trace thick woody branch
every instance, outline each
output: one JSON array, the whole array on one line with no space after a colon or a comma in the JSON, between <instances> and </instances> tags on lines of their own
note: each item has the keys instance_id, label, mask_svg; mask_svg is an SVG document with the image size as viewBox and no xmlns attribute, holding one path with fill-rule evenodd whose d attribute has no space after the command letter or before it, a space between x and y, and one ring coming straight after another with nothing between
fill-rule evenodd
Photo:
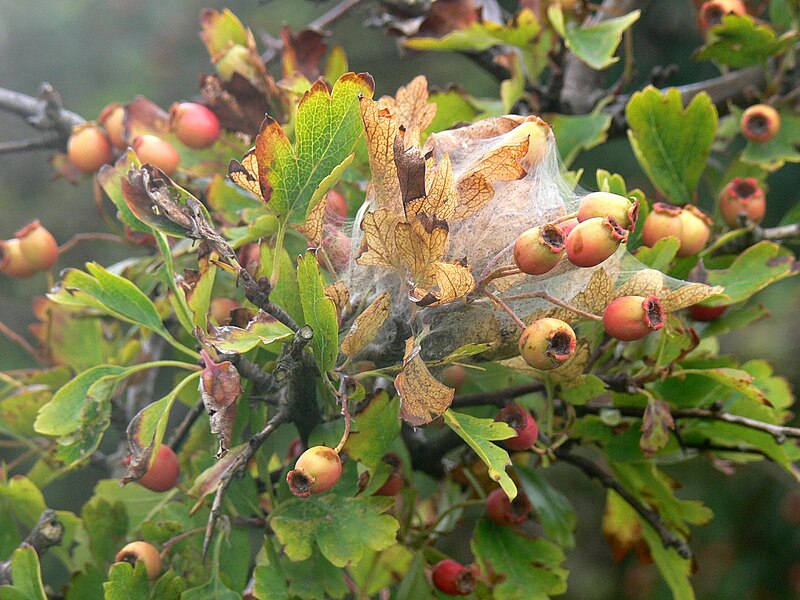
<instances>
[{"instance_id":1,"label":"thick woody branch","mask_svg":"<svg viewBox=\"0 0 800 600\"><path fill-rule=\"evenodd\" d=\"M461 408L466 407L473 406L494 405L500 407L505 406L510 400L531 393L543 391L545 387L543 383L534 380L530 382L516 386L481 392L456 396L453 401L452 406Z\"/></svg>"},{"instance_id":2,"label":"thick woody branch","mask_svg":"<svg viewBox=\"0 0 800 600\"><path fill-rule=\"evenodd\" d=\"M556 450L556 455L561 460L578 468L587 476L598 480L605 488L613 490L621 497L650 525L654 528L660 537L665 547L674 548L682 558L687 559L691 558L692 554L691 550L686 542L678 537L668 529L656 512L646 506L628 490L591 460L579 455L574 454L564 449Z\"/></svg>"},{"instance_id":3,"label":"thick woody branch","mask_svg":"<svg viewBox=\"0 0 800 600\"><path fill-rule=\"evenodd\" d=\"M43 83L40 87L38 97L34 97L0 87L0 109L11 113L23 118L29 125L46 133L43 137L19 142L6 142L2 151L7 152L28 150L44 148L65 149L67 140L73 127L84 123L85 119L79 115L63 108L59 95L49 84Z\"/></svg>"},{"instance_id":4,"label":"thick woody branch","mask_svg":"<svg viewBox=\"0 0 800 600\"><path fill-rule=\"evenodd\" d=\"M52 546L60 545L64 534L64 526L58 519L55 511L51 509L45 509L41 514L36 524L28 535L19 546L20 548L28 546L32 547L40 557ZM11 571L11 560L0 562L0 585L12 584Z\"/></svg>"},{"instance_id":5,"label":"thick woody branch","mask_svg":"<svg viewBox=\"0 0 800 600\"><path fill-rule=\"evenodd\" d=\"M251 302L267 313L273 316L279 321L294 331L298 331L299 327L297 323L280 307L270 300L270 295L272 288L268 278L262 276L256 281L246 269L241 269L240 276L242 278L246 297Z\"/></svg>"}]
</instances>

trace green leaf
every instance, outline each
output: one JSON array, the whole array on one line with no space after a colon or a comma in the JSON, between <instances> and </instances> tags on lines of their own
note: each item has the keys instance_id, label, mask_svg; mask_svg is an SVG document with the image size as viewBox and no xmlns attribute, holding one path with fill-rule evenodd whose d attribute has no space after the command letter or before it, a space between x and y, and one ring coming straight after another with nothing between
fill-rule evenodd
<instances>
[{"instance_id":1,"label":"green leaf","mask_svg":"<svg viewBox=\"0 0 800 600\"><path fill-rule=\"evenodd\" d=\"M133 149L129 149L119 157L114 165L104 165L98 173L97 178L98 183L117 209L117 218L135 231L143 233L153 233L153 229L136 217L127 204L122 192L122 180L127 178L128 170L141 168L141 164Z\"/></svg>"},{"instance_id":2,"label":"green leaf","mask_svg":"<svg viewBox=\"0 0 800 600\"><path fill-rule=\"evenodd\" d=\"M672 377L682 378L688 375L692 375L709 379L740 393L746 397L760 404L766 404L766 398L763 392L753 385L754 378L747 372L739 369L725 368L707 368L705 369L679 369L672 372Z\"/></svg>"},{"instance_id":3,"label":"green leaf","mask_svg":"<svg viewBox=\"0 0 800 600\"><path fill-rule=\"evenodd\" d=\"M82 508L81 517L89 539L90 547L97 564L104 564L112 562L115 554L124 544L127 532L128 524L127 512L124 505L120 501L110 502L102 498L92 497Z\"/></svg>"},{"instance_id":4,"label":"green leaf","mask_svg":"<svg viewBox=\"0 0 800 600\"><path fill-rule=\"evenodd\" d=\"M21 388L8 396L0 399L0 423L5 432L12 432L18 436L30 439L35 434L33 424L40 409L52 399L52 393L49 387L44 385L30 385Z\"/></svg>"},{"instance_id":5,"label":"green leaf","mask_svg":"<svg viewBox=\"0 0 800 600\"><path fill-rule=\"evenodd\" d=\"M574 547L575 542L573 533L577 523L577 517L574 509L568 498L554 488L534 470L529 467L519 465L514 468L520 479L523 490L531 502L547 536L560 546L566 548Z\"/></svg>"},{"instance_id":6,"label":"green leaf","mask_svg":"<svg viewBox=\"0 0 800 600\"><path fill-rule=\"evenodd\" d=\"M636 10L623 16L609 19L587 26L579 26L572 22L566 22L560 5L554 5L549 7L547 15L553 27L565 41L567 47L581 60L596 70L605 69L620 60L614 55L621 41L623 32L630 27L637 21L640 15L640 11Z\"/></svg>"},{"instance_id":7,"label":"green leaf","mask_svg":"<svg viewBox=\"0 0 800 600\"><path fill-rule=\"evenodd\" d=\"M153 234L155 238L164 263L164 269L158 272L159 278L165 283L172 293L170 300L178 320L186 332L191 333L194 327L194 322L192 318L192 312L187 302L186 295L183 289L178 286L177 279L175 275L173 255L166 235L160 231L154 230ZM204 324L201 329L206 329Z\"/></svg>"},{"instance_id":8,"label":"green leaf","mask_svg":"<svg viewBox=\"0 0 800 600\"><path fill-rule=\"evenodd\" d=\"M561 394L563 399L567 402L576 406L585 404L591 400L606 393L607 389L605 383L597 376L590 374L580 374L572 380L561 384Z\"/></svg>"},{"instance_id":9,"label":"green leaf","mask_svg":"<svg viewBox=\"0 0 800 600\"><path fill-rule=\"evenodd\" d=\"M270 515L270 524L290 560L301 561L311 557L315 546L319 547L324 557L339 568L359 562L366 548L379 551L394 544L399 525L393 516L382 514L393 505L393 499L382 497L345 497L330 493L304 499L292 498L280 504Z\"/></svg>"},{"instance_id":10,"label":"green leaf","mask_svg":"<svg viewBox=\"0 0 800 600\"><path fill-rule=\"evenodd\" d=\"M183 592L180 596L181 600L207 600L212 598L216 600L241 600L241 594L231 589L220 579L219 572L215 571L207 582L200 586L194 587Z\"/></svg>"},{"instance_id":11,"label":"green leaf","mask_svg":"<svg viewBox=\"0 0 800 600\"><path fill-rule=\"evenodd\" d=\"M567 587L566 582L568 571L560 566L565 562L565 555L559 547L541 537L531 539L517 534L511 527L497 525L485 517L478 521L472 540L471 548L484 573L495 573L500 576L500 581L495 584L492 597L498 600L548 600L551 596L565 593Z\"/></svg>"},{"instance_id":12,"label":"green leaf","mask_svg":"<svg viewBox=\"0 0 800 600\"><path fill-rule=\"evenodd\" d=\"M507 452L492 442L512 438L517 433L505 423L488 419L478 418L448 409L443 415L446 423L470 446L487 466L489 475L493 480L499 482L502 488L510 499L515 499L517 492L516 486L505 470L507 466L512 464Z\"/></svg>"},{"instance_id":13,"label":"green leaf","mask_svg":"<svg viewBox=\"0 0 800 600\"><path fill-rule=\"evenodd\" d=\"M763 304L753 304L745 307L727 311L723 316L716 319L700 332L702 337L716 336L731 331L744 328L750 324L768 317L770 313Z\"/></svg>"},{"instance_id":14,"label":"green leaf","mask_svg":"<svg viewBox=\"0 0 800 600\"><path fill-rule=\"evenodd\" d=\"M68 434L80 428L82 420L87 408L87 398L90 394L90 390L99 382L111 383L127 372L128 368L116 365L101 365L82 372L58 390L50 402L44 405L39 411L34 427L37 432L48 435L63 435ZM102 386L104 394L100 395L101 388L94 389L93 400L101 402L108 399L113 391L113 386L106 385Z\"/></svg>"},{"instance_id":15,"label":"green leaf","mask_svg":"<svg viewBox=\"0 0 800 600\"><path fill-rule=\"evenodd\" d=\"M396 544L380 552L366 551L364 557L359 563L349 566L347 570L350 577L362 593L367 597L376 597L382 589L388 588L397 581L401 581L407 572L413 557L412 549L400 544Z\"/></svg>"},{"instance_id":16,"label":"green leaf","mask_svg":"<svg viewBox=\"0 0 800 600\"><path fill-rule=\"evenodd\" d=\"M565 165L569 166L581 152L596 147L607 140L607 133L611 123L611 116L601 111L605 104L601 103L590 115L565 115L557 114L551 121L558 148Z\"/></svg>"},{"instance_id":17,"label":"green leaf","mask_svg":"<svg viewBox=\"0 0 800 600\"><path fill-rule=\"evenodd\" d=\"M109 572L109 580L103 584L105 592L105 600L140 600L149 598L150 593L146 569L143 561L137 561L135 568L130 563L124 562L113 563Z\"/></svg>"},{"instance_id":18,"label":"green leaf","mask_svg":"<svg viewBox=\"0 0 800 600\"><path fill-rule=\"evenodd\" d=\"M763 143L748 142L740 157L743 162L756 165L770 172L778 171L786 162L795 163L800 162L800 117L787 110L780 110L781 126L775 137L768 141ZM734 114L740 117L740 112L734 109Z\"/></svg>"},{"instance_id":19,"label":"green leaf","mask_svg":"<svg viewBox=\"0 0 800 600\"><path fill-rule=\"evenodd\" d=\"M47 600L41 579L41 573L38 555L32 547L23 547L15 550L11 558L11 574L13 585L0 586L0 600Z\"/></svg>"},{"instance_id":20,"label":"green leaf","mask_svg":"<svg viewBox=\"0 0 800 600\"><path fill-rule=\"evenodd\" d=\"M734 68L738 68L756 65L764 65L771 57L784 52L792 45L797 37L797 32L791 32L778 38L768 25L756 22L752 17L730 14L723 17L721 24L713 27L709 30L708 41L695 55L696 60L710 60Z\"/></svg>"},{"instance_id":21,"label":"green leaf","mask_svg":"<svg viewBox=\"0 0 800 600\"><path fill-rule=\"evenodd\" d=\"M476 100L468 95L462 88L451 88L444 91L431 91L429 95L429 101L437 105L436 114L428 130L432 132L437 132L452 128L455 124L471 122L480 115L482 111Z\"/></svg>"},{"instance_id":22,"label":"green leaf","mask_svg":"<svg viewBox=\"0 0 800 600\"><path fill-rule=\"evenodd\" d=\"M388 451L399 434L401 423L399 416L400 408L399 397L390 398L386 390L382 390L374 396L367 407L356 415L354 419L356 430L351 432L345 445L345 450L348 456L361 462L372 470L379 465L384 454Z\"/></svg>"},{"instance_id":23,"label":"green leaf","mask_svg":"<svg viewBox=\"0 0 800 600\"><path fill-rule=\"evenodd\" d=\"M669 237L660 239L651 247L642 246L636 251L635 255L638 260L647 266L665 273L669 271L669 266L674 259L680 246L680 239L671 236Z\"/></svg>"},{"instance_id":24,"label":"green leaf","mask_svg":"<svg viewBox=\"0 0 800 600\"><path fill-rule=\"evenodd\" d=\"M626 108L626 116L630 127L628 135L636 157L655 187L673 204L684 205L693 201L693 193L707 162L717 127L717 111L709 95L705 93L697 94L684 110L680 90L671 87L663 96L655 87L649 86L644 90L633 94Z\"/></svg>"},{"instance_id":25,"label":"green leaf","mask_svg":"<svg viewBox=\"0 0 800 600\"><path fill-rule=\"evenodd\" d=\"M233 326L225 326L214 328L205 339L220 351L226 353L244 353L254 348L260 344L269 345L290 338L293 332L285 325L264 311L260 310L244 329Z\"/></svg>"},{"instance_id":26,"label":"green leaf","mask_svg":"<svg viewBox=\"0 0 800 600\"><path fill-rule=\"evenodd\" d=\"M339 78L331 91L322 80L317 82L303 96L297 108L295 129L296 133L296 148L292 146L279 123L267 116L256 142L256 153L262 186L270 191L269 204L277 214L295 225L303 224L317 202L337 181L347 163L352 160L352 152L363 130L359 105L359 96L372 97L375 83L368 74L348 73Z\"/></svg>"},{"instance_id":27,"label":"green leaf","mask_svg":"<svg viewBox=\"0 0 800 600\"><path fill-rule=\"evenodd\" d=\"M423 551L419 551L415 554L406 574L402 579L396 593L392 595L392 600L430 600L434 599L432 588L425 572L427 565Z\"/></svg>"},{"instance_id":28,"label":"green leaf","mask_svg":"<svg viewBox=\"0 0 800 600\"><path fill-rule=\"evenodd\" d=\"M708 305L723 305L739 303L749 298L766 287L780 280L798 274L794 256L775 242L763 241L749 248L739 255L727 269L721 270L709 270L706 274L706 283L712 286L719 285L724 286L725 297L707 301Z\"/></svg>"},{"instance_id":29,"label":"green leaf","mask_svg":"<svg viewBox=\"0 0 800 600\"><path fill-rule=\"evenodd\" d=\"M98 481L93 491L93 497L102 498L112 504L118 501L124 505L128 518L128 525L127 536L132 538L138 531L142 523L160 513L175 494L154 492L139 485L128 485L121 488L118 480L107 479Z\"/></svg>"},{"instance_id":30,"label":"green leaf","mask_svg":"<svg viewBox=\"0 0 800 600\"><path fill-rule=\"evenodd\" d=\"M104 600L103 584L106 580L107 574L96 567L88 565L83 570L74 574L69 584L64 600Z\"/></svg>"},{"instance_id":31,"label":"green leaf","mask_svg":"<svg viewBox=\"0 0 800 600\"><path fill-rule=\"evenodd\" d=\"M315 330L311 343L312 350L320 369L323 373L332 368L335 364L338 353L338 322L334 303L324 294L324 285L317 260L313 253L309 252L304 257L298 258L297 274L300 296L305 322Z\"/></svg>"},{"instance_id":32,"label":"green leaf","mask_svg":"<svg viewBox=\"0 0 800 600\"><path fill-rule=\"evenodd\" d=\"M444 364L461 362L465 359L481 354L494 346L489 343L473 343L471 344L466 344L456 349L438 361L439 362Z\"/></svg>"},{"instance_id":33,"label":"green leaf","mask_svg":"<svg viewBox=\"0 0 800 600\"><path fill-rule=\"evenodd\" d=\"M279 269L280 276L278 280L270 294L270 299L283 309L294 319L300 323L303 319L303 309L301 303L296 271L288 252L284 248L280 248ZM261 243L260 261L262 272L266 268L270 268L274 260L274 248L266 243Z\"/></svg>"},{"instance_id":34,"label":"green leaf","mask_svg":"<svg viewBox=\"0 0 800 600\"><path fill-rule=\"evenodd\" d=\"M315 549L311 557L306 560L295 562L284 556L280 560L280 569L289 585L289 592L292 598L297 597L309 600L316 600L320 598L343 598L349 591L345 582L343 570L334 566Z\"/></svg>"}]
</instances>

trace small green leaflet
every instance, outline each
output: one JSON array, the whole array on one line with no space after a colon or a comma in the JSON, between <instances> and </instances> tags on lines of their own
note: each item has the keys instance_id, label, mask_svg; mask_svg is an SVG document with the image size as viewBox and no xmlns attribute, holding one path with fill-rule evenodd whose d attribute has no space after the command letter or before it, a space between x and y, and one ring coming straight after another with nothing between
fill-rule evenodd
<instances>
[{"instance_id":1,"label":"small green leaflet","mask_svg":"<svg viewBox=\"0 0 800 600\"><path fill-rule=\"evenodd\" d=\"M311 343L312 351L322 373L334 367L338 352L338 322L334 303L324 294L324 285L316 258L313 253L309 252L304 257L298 258L297 277L305 322L315 331Z\"/></svg>"},{"instance_id":2,"label":"small green leaflet","mask_svg":"<svg viewBox=\"0 0 800 600\"><path fill-rule=\"evenodd\" d=\"M489 419L478 418L448 409L443 415L446 423L473 449L489 469L489 475L493 480L498 481L509 498L513 500L517 494L517 488L507 473L505 469L512 464L508 452L491 442L507 439L515 436L516 432L504 422L500 422Z\"/></svg>"},{"instance_id":3,"label":"small green leaflet","mask_svg":"<svg viewBox=\"0 0 800 600\"><path fill-rule=\"evenodd\" d=\"M11 558L11 576L13 584L5 586L0 586L0 597L4 600L47 600L41 579L41 573L38 555L32 547L26 546L15 550Z\"/></svg>"},{"instance_id":4,"label":"small green leaflet","mask_svg":"<svg viewBox=\"0 0 800 600\"><path fill-rule=\"evenodd\" d=\"M797 32L789 32L778 39L769 25L757 23L752 17L730 14L723 17L721 24L713 27L709 30L709 40L695 55L695 60L710 60L730 67L737 68L765 64L769 58L787 50L797 38Z\"/></svg>"},{"instance_id":5,"label":"small green leaflet","mask_svg":"<svg viewBox=\"0 0 800 600\"><path fill-rule=\"evenodd\" d=\"M640 15L640 11L636 10L624 16L608 19L589 26L579 26L571 22L566 22L560 5L556 4L548 9L547 15L553 27L564 40L568 48L582 61L597 70L605 69L620 60L614 54L621 41L623 32L630 27L637 21Z\"/></svg>"}]
</instances>

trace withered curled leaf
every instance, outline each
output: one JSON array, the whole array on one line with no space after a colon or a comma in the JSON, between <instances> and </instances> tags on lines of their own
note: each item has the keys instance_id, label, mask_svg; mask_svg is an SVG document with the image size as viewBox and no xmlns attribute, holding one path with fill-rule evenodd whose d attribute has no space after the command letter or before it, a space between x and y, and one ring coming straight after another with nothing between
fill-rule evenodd
<instances>
[{"instance_id":1,"label":"withered curled leaf","mask_svg":"<svg viewBox=\"0 0 800 600\"><path fill-rule=\"evenodd\" d=\"M200 380L199 389L203 403L209 416L210 430L219 440L219 448L216 457L220 458L226 455L230 445L231 435L237 412L236 399L242 392L239 373L233 364L226 360L216 364L204 349L201 353L205 364Z\"/></svg>"},{"instance_id":2,"label":"withered curled leaf","mask_svg":"<svg viewBox=\"0 0 800 600\"><path fill-rule=\"evenodd\" d=\"M410 424L416 426L422 425L431 421L434 415L442 414L448 409L454 397L455 390L443 384L433 377L419 354L420 350L413 336L407 340L402 370L395 379L395 387L401 399L401 417Z\"/></svg>"},{"instance_id":3,"label":"withered curled leaf","mask_svg":"<svg viewBox=\"0 0 800 600\"><path fill-rule=\"evenodd\" d=\"M375 339L380 329L390 314L391 304L390 294L383 292L355 319L340 347L341 352L349 356L354 356Z\"/></svg>"}]
</instances>

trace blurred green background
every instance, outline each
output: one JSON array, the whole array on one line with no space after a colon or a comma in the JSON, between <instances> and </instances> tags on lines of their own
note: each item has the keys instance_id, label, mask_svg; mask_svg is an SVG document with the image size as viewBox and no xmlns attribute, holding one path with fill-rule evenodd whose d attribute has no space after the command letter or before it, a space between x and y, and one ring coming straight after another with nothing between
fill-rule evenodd
<instances>
[{"instance_id":1,"label":"blurred green background","mask_svg":"<svg viewBox=\"0 0 800 600\"><path fill-rule=\"evenodd\" d=\"M166 108L174 101L194 97L200 73L212 71L204 48L197 34L200 8L229 6L257 34L277 35L282 22L297 30L329 9L335 0L319 4L301 0L229 2L182 0L0 0L0 86L34 95L41 81L48 81L59 91L65 106L91 120L108 103L144 95ZM694 578L699 598L783 599L800 596L800 518L800 493L795 482L769 465L740 468L736 476L728 477L701 461L676 466L670 471L685 484L679 496L703 500L717 515L710 526L697 529L694 541L698 570ZM95 209L90 179L76 185L53 179L46 152L0 155L0 238L7 238L32 218L39 218L62 243L78 232L105 230ZM604 493L599 485L584 480L567 467L549 469L548 477L573 500L579 512L578 543L570 558L569 598L585 600L615 598L669 598L654 566L641 566L631 557L615 566L600 531ZM391 93L418 74L426 74L431 85L441 87L457 82L475 96L498 96L498 84L465 57L449 54L401 56L395 40L362 25L373 3L364 2L349 16L334 24L331 41L344 45L352 69L371 72L377 84L376 95ZM690 0L650 0L634 32L639 83L646 82L653 66L675 64L680 67L671 84L678 85L718 74L712 64L692 62L691 54L701 43ZM767 358L796 388L799 381L800 325L797 319L800 291L795 281L786 279L758 298L771 309L773 317L723 339L724 349L743 358ZM32 321L30 298L45 293L50 283L43 274L28 280L0 279L0 320L22 333ZM652 191L623 138L581 155L575 165L592 175L598 167L623 174L631 187L642 187L652 198ZM800 169L793 165L770 177L768 225L774 225L799 198ZM67 477L45 491L52 507L77 510L90 491L85 473ZM100 242L80 245L60 259L58 267L75 266L92 259L107 265L128 255L130 249ZM17 118L0 112L0 140L21 139L36 133ZM0 356L0 369L28 367L28 359L14 345L6 343ZM707 189L702 187L699 205L713 212L713 203ZM593 176L586 176L583 184L591 189Z\"/></svg>"}]
</instances>

